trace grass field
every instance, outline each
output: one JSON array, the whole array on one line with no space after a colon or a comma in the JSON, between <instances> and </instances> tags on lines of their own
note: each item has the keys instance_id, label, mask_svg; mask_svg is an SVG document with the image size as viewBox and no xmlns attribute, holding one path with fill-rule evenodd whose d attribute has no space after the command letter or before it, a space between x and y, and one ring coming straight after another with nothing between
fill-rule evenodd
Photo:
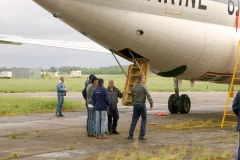
<instances>
[{"instance_id":1,"label":"grass field","mask_svg":"<svg viewBox=\"0 0 240 160\"><path fill-rule=\"evenodd\" d=\"M59 77L55 78L49 79L0 79L0 92L7 93L11 93L32 92L55 92L56 90L56 85L59 81ZM154 75L150 75L147 81L147 85L150 91L157 91L161 92L166 91L172 92L174 91L173 84L173 79L171 78L167 78L161 77ZM79 92L83 89L87 76L82 76L82 78L70 78L67 76L65 76L65 82L64 82L67 89L71 92ZM195 91L227 91L228 89L228 85L224 84L218 84L206 82L195 82ZM102 76L98 76L103 78L105 82L105 87L107 86L108 80L113 79L115 82L115 86L119 88L121 90L123 90L125 83L126 79L124 75L120 76L119 76L100 75ZM182 84L182 89L181 87L180 91L190 91L190 82L184 80Z\"/></svg>"},{"instance_id":2,"label":"grass field","mask_svg":"<svg viewBox=\"0 0 240 160\"><path fill-rule=\"evenodd\" d=\"M20 97L15 97L11 96L13 97L0 97L0 116L19 115L35 113L51 112L55 112L55 110L57 102L57 98L38 98ZM63 111L70 111L83 108L85 106L82 102L66 99L64 101Z\"/></svg>"}]
</instances>

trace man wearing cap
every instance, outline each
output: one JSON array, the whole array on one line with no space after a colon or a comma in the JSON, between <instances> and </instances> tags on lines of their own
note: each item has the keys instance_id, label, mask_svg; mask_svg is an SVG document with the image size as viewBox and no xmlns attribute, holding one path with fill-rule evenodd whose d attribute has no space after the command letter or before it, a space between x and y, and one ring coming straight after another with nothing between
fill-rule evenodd
<instances>
[{"instance_id":1,"label":"man wearing cap","mask_svg":"<svg viewBox=\"0 0 240 160\"><path fill-rule=\"evenodd\" d=\"M118 107L117 109L118 98L122 98L122 94L119 90L119 89L114 86L114 82L113 80L109 80L108 85L108 86L107 90L110 98L110 102L108 116L108 131L110 135L113 134L119 134L119 131L118 133L116 129L117 127L117 122L119 118Z\"/></svg>"},{"instance_id":2,"label":"man wearing cap","mask_svg":"<svg viewBox=\"0 0 240 160\"><path fill-rule=\"evenodd\" d=\"M64 85L64 77L62 76L61 75L60 80L57 85L56 88L57 89L58 103L56 107L56 113L55 115L56 117L63 116L62 112L62 108L64 101L64 97L66 94L67 90Z\"/></svg>"},{"instance_id":3,"label":"man wearing cap","mask_svg":"<svg viewBox=\"0 0 240 160\"><path fill-rule=\"evenodd\" d=\"M146 104L145 106L146 96L150 104L150 108L152 111L153 103L153 102L150 94L145 84L145 77L143 74L139 74L138 76L138 80L139 80L132 88L132 97L133 109L132 122L129 131L129 135L127 138L127 139L132 140L133 138L134 131L139 118L141 115L142 121L141 119L141 124L139 138L137 139L142 140L147 140L145 137L146 129L147 117Z\"/></svg>"},{"instance_id":4,"label":"man wearing cap","mask_svg":"<svg viewBox=\"0 0 240 160\"><path fill-rule=\"evenodd\" d=\"M95 123L95 107L93 105L92 96L93 90L97 87L98 83L98 81L96 77L97 76L92 76L91 78L91 82L87 87L86 92L87 90L87 98L88 114L88 121L87 125L88 131L88 136L93 137L95 137L96 132L95 129L96 128Z\"/></svg>"},{"instance_id":5,"label":"man wearing cap","mask_svg":"<svg viewBox=\"0 0 240 160\"><path fill-rule=\"evenodd\" d=\"M87 132L88 130L88 114L90 113L88 113L87 98L87 94L86 90L88 85L91 83L91 78L95 75L91 74L91 76L90 74L86 81L85 84L85 86L83 90L82 89L82 94L84 98L85 102L85 104L87 111L87 127L86 125Z\"/></svg>"},{"instance_id":6,"label":"man wearing cap","mask_svg":"<svg viewBox=\"0 0 240 160\"><path fill-rule=\"evenodd\" d=\"M93 98L92 96L93 103L96 109L96 138L99 139L106 139L108 138L105 133L106 124L107 118L107 112L109 108L110 99L109 98L108 92L106 88L104 88L104 80L100 78L98 80L98 87L94 89L93 94ZM101 120L101 125L100 123Z\"/></svg>"}]
</instances>

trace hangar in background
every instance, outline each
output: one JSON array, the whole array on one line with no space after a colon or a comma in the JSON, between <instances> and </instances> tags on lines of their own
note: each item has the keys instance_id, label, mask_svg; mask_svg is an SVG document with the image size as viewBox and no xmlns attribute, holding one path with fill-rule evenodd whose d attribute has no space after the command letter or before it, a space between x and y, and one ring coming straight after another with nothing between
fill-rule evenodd
<instances>
[{"instance_id":1,"label":"hangar in background","mask_svg":"<svg viewBox=\"0 0 240 160\"><path fill-rule=\"evenodd\" d=\"M41 68L12 68L12 78L21 78L32 79L36 79L41 78Z\"/></svg>"}]
</instances>

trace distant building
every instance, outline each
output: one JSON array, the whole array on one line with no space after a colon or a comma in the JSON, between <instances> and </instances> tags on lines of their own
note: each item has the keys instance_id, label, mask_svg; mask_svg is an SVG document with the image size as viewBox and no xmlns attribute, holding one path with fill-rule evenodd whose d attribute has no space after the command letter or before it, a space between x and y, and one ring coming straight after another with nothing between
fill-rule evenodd
<instances>
[{"instance_id":1,"label":"distant building","mask_svg":"<svg viewBox=\"0 0 240 160\"><path fill-rule=\"evenodd\" d=\"M12 78L21 78L32 79L36 79L41 78L41 68L12 68Z\"/></svg>"},{"instance_id":2,"label":"distant building","mask_svg":"<svg viewBox=\"0 0 240 160\"><path fill-rule=\"evenodd\" d=\"M81 71L71 71L70 73L70 77L77 78L81 78Z\"/></svg>"}]
</instances>

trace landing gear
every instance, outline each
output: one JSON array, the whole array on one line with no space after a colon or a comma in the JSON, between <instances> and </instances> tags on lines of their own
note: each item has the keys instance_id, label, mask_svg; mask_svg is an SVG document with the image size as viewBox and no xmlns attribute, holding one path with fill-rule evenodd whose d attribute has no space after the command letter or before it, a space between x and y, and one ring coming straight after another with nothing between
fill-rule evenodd
<instances>
[{"instance_id":1,"label":"landing gear","mask_svg":"<svg viewBox=\"0 0 240 160\"><path fill-rule=\"evenodd\" d=\"M168 102L168 109L170 113L178 113L177 96L176 98L175 94L173 94L169 97Z\"/></svg>"},{"instance_id":2,"label":"landing gear","mask_svg":"<svg viewBox=\"0 0 240 160\"><path fill-rule=\"evenodd\" d=\"M175 94L173 94L169 97L168 102L168 108L170 113L176 113L180 112L181 114L185 114L189 113L191 105L191 102L189 97L187 96L189 95L184 94L179 97L178 80L177 78L173 78L174 82L174 84Z\"/></svg>"},{"instance_id":3,"label":"landing gear","mask_svg":"<svg viewBox=\"0 0 240 160\"><path fill-rule=\"evenodd\" d=\"M188 95L184 94L180 96L178 100L178 110L181 114L185 114L189 113L191 105L190 98L189 99Z\"/></svg>"}]
</instances>

